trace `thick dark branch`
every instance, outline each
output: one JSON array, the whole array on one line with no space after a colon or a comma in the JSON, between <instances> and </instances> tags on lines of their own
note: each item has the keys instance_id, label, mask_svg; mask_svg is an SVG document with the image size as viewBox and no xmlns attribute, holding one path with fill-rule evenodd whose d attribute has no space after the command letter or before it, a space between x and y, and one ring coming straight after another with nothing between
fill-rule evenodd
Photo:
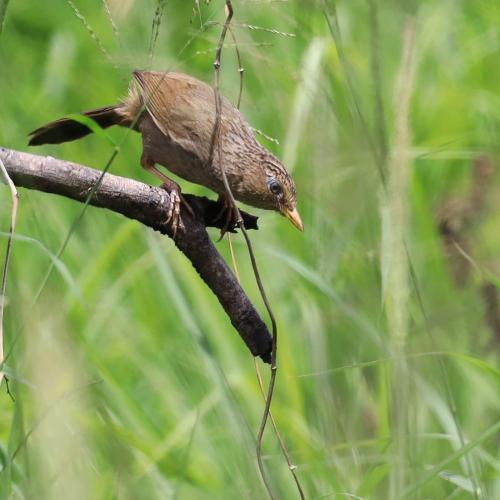
<instances>
[{"instance_id":1,"label":"thick dark branch","mask_svg":"<svg viewBox=\"0 0 500 500\"><path fill-rule=\"evenodd\" d=\"M218 252L210 239L205 226L221 227L222 222L216 217L220 212L220 207L217 203L204 198L192 195L184 195L197 216L193 218L186 210L182 210L182 221L185 229L179 227L174 241L176 245L192 263L200 276L215 294L236 329L254 356L259 356L266 362L270 362L271 338L267 328L224 260ZM64 196L81 202L85 201L90 191L101 175L100 171L66 161L0 148L0 156L15 185ZM165 221L169 204L169 194L163 189L150 186L134 180L106 173L101 185L90 201L91 205L108 209L140 222L172 238L171 230L161 221ZM242 212L246 228L257 228L256 217Z\"/></svg>"}]
</instances>

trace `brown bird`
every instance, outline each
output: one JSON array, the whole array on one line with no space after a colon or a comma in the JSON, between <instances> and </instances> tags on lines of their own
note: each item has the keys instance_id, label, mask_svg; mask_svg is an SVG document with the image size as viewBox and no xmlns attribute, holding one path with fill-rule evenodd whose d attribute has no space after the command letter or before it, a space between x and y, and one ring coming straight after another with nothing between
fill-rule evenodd
<instances>
[{"instance_id":1,"label":"brown bird","mask_svg":"<svg viewBox=\"0 0 500 500\"><path fill-rule=\"evenodd\" d=\"M158 169L156 164L161 165L185 180L202 185L216 192L226 208L230 206L226 196L221 169L222 162L234 199L259 208L275 210L286 216L302 232L303 224L296 206L296 192L293 180L281 162L257 141L251 128L240 112L226 99L221 96L221 107L218 144L214 147L214 130L216 123L216 102L213 88L201 81L185 74L171 72L135 71L127 97L117 105L100 108L82 113L95 121L102 128L118 125L132 128L141 133L143 141L141 166L163 181L163 186L172 194L167 222L176 230L180 220L180 209L181 201L190 210L182 196L179 185ZM93 131L85 125L69 118L62 118L41 127L30 133L29 145L54 144L75 140L87 135Z\"/></svg>"}]
</instances>

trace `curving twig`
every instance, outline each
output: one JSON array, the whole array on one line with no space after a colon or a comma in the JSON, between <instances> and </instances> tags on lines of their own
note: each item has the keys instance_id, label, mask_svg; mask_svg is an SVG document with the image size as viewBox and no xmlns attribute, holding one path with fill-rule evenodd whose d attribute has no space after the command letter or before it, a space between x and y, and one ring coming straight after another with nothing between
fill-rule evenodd
<instances>
[{"instance_id":1,"label":"curving twig","mask_svg":"<svg viewBox=\"0 0 500 500\"><path fill-rule=\"evenodd\" d=\"M236 222L244 237L247 247L256 283L270 319L272 327L272 344L270 357L271 371L264 410L257 436L256 452L258 468L265 487L271 500L276 500L263 464L262 455L262 441L270 410L277 373L277 347L278 333L276 320L261 279L252 244L247 232L245 222L240 211L237 206L227 178L222 157L222 152L220 136L220 130L222 118L222 101L220 93L220 79L221 57L226 35L230 27L231 21L234 13L231 0L225 0L225 10L226 18L221 31L214 64L214 93L216 108L216 114L211 146L210 161L213 161L213 152L217 151L223 181L227 198L230 203L231 209L236 216ZM240 78L240 91L242 82Z\"/></svg>"},{"instance_id":2,"label":"curving twig","mask_svg":"<svg viewBox=\"0 0 500 500\"><path fill-rule=\"evenodd\" d=\"M253 355L259 357L268 364L271 360L272 339L267 328L226 263L213 244L206 230L207 226L222 228L226 220L220 220L220 207L217 203L206 198L192 195L184 195L195 212L195 218L185 211L182 215L184 230L178 230L174 242L177 247L191 262L201 277L216 296L237 331ZM60 195L85 203L89 192L101 176L101 171L63 160L6 149L0 147L0 158L3 162L10 177L17 186ZM134 180L106 173L101 184L90 201L91 205L108 209L140 222L172 238L170 227L164 223L170 202L168 192L161 188L150 186ZM257 217L241 211L247 229L257 229Z\"/></svg>"}]
</instances>

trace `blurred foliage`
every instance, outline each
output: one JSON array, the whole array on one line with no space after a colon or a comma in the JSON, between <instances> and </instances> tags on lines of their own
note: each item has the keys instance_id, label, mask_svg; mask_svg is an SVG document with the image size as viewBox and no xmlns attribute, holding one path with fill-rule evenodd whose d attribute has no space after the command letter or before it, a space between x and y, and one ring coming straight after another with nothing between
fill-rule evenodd
<instances>
[{"instance_id":1,"label":"blurred foliage","mask_svg":"<svg viewBox=\"0 0 500 500\"><path fill-rule=\"evenodd\" d=\"M279 369L273 411L309 498L399 498L389 487L402 469L391 467L396 451L391 443L398 426L405 425L408 440L403 463L408 498L500 498L499 413L499 332L494 330L482 290L488 283L493 302L500 282L498 165L500 125L500 3L491 0L402 2L393 0L313 1L234 0L234 28L245 69L242 109L252 125L281 143L260 139L293 169L306 231L302 235L276 214L260 212L260 231L252 235L263 278L279 323ZM7 366L15 404L4 394L0 399L0 498L186 498L266 498L255 464L255 437L263 406L251 358L214 297L169 240L115 214L90 207L36 304L32 303L50 262L82 207L68 200L22 189L18 230L10 273L5 318ZM26 151L27 132L59 116L116 102L126 91L131 71L136 68L176 69L211 82L214 54L223 17L223 2L166 1L156 42L151 34L158 2L133 0L24 2L2 0L0 11L7 7L0 40L0 145ZM402 27L408 14L416 21L415 76L410 115L412 145L411 185L406 197L410 207L406 247L410 262L409 334L404 350L407 367L404 381L394 377L392 340L388 333L382 264L390 266L381 244L381 210L386 194L379 172L387 170L394 135L396 73L400 62ZM102 168L112 154L112 145L94 136L73 143L39 148L37 152ZM297 492L270 427L265 434L265 461L277 498L297 498ZM109 132L122 148L110 171L154 183L139 167L140 137L120 129ZM223 94L236 103L240 79L232 40L228 37L223 58ZM239 235L233 239L243 285L265 317L244 246ZM394 418L394 388L399 382L410 389L403 417ZM485 154L490 168L478 191L474 163ZM1 228L8 229L10 194L0 190ZM476 189L481 203L471 213L460 209ZM458 286L450 259L468 275ZM446 222L454 230L451 243L438 231ZM204 189L181 182L185 191L202 193ZM216 245L230 259L227 240Z\"/></svg>"}]
</instances>

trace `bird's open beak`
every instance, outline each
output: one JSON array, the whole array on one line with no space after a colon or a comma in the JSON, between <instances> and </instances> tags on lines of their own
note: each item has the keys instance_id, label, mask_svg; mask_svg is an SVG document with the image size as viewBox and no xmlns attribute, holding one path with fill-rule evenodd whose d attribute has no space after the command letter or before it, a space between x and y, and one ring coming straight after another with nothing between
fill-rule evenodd
<instances>
[{"instance_id":1,"label":"bird's open beak","mask_svg":"<svg viewBox=\"0 0 500 500\"><path fill-rule=\"evenodd\" d=\"M286 210L283 212L286 217L291 221L293 225L303 232L304 230L304 226L300 216L299 213L295 207L294 209L290 210Z\"/></svg>"}]
</instances>

